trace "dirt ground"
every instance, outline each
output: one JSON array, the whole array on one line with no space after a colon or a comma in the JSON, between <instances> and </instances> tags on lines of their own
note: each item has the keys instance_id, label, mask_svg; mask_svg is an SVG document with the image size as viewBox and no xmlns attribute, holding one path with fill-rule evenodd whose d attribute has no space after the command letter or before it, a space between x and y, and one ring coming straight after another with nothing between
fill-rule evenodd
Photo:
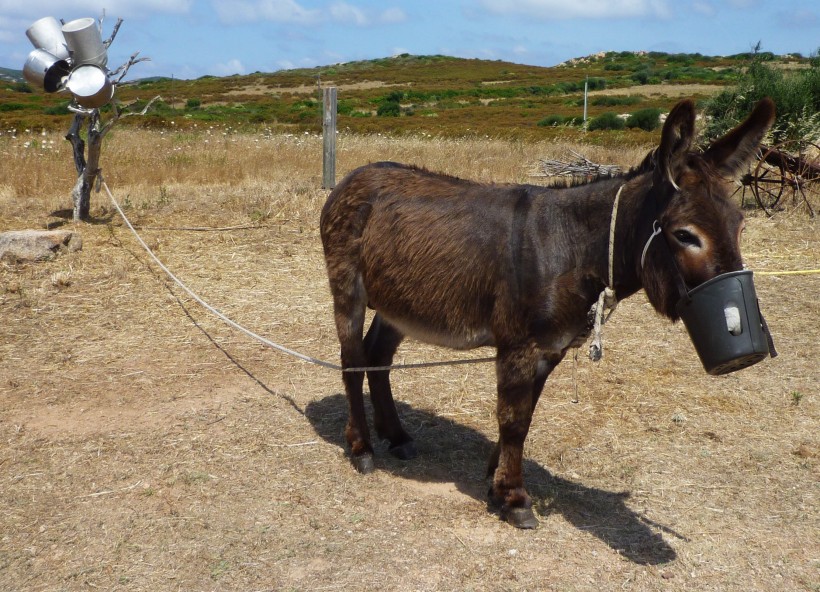
<instances>
[{"instance_id":1,"label":"dirt ground","mask_svg":"<svg viewBox=\"0 0 820 592\"><path fill-rule=\"evenodd\" d=\"M339 374L273 351L219 321L174 284L147 255L101 193L94 196L93 222L74 225L50 202L2 200L0 229L57 226L80 231L85 248L42 264L0 263L0 590L402 590L689 591L820 590L820 514L818 510L820 275L760 275L755 278L761 303L781 356L728 376L710 377L703 371L683 327L660 320L640 294L622 303L605 329L603 361L566 360L548 381L527 443L525 477L541 522L536 531L517 531L486 510L485 462L496 435L492 363L394 372L395 390L406 426L417 437L420 458L402 463L378 447L375 473L363 478L346 459L342 437L346 413ZM224 206L228 190L169 187L162 198L140 209L137 194L111 189L134 204L127 210L160 260L209 303L258 334L315 357L336 362L338 354L315 216L325 196L316 173L285 182L283 191L310 204L303 216L269 218L251 228L202 232L191 227L247 225L247 215ZM756 272L820 268L818 224L803 213L785 213L772 219L750 212L744 245L747 262ZM490 350L459 354L410 342L402 347L398 361L411 362L491 355ZM239 188L231 203L248 198Z\"/></svg>"}]
</instances>

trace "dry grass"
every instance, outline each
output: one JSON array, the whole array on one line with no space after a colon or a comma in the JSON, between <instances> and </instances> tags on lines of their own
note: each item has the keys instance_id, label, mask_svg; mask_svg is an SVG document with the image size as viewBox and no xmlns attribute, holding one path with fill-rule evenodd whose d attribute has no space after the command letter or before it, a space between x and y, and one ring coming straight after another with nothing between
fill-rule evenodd
<instances>
[{"instance_id":1,"label":"dry grass","mask_svg":"<svg viewBox=\"0 0 820 592\"><path fill-rule=\"evenodd\" d=\"M818 590L818 367L816 358L819 276L759 276L758 293L782 355L721 379L704 375L683 329L658 319L641 295L622 303L606 330L603 362L578 361L576 403L571 359L556 369L539 406L527 448L526 476L542 519L539 531L518 532L485 511L483 468L495 432L493 367L487 364L395 373L395 388L407 426L417 437L422 456L411 464L396 461L379 448L376 474L361 478L344 458L341 433L346 411L338 375L271 352L225 326L168 283L98 193L92 200L93 223L78 225L85 249L42 264L0 267L0 439L0 588L11 590L326 590ZM103 151L104 177L135 223L161 259L216 307L261 334L322 359L336 360L337 350L316 223L326 192L321 189L321 140L313 136L247 136L213 130L194 134L116 133ZM647 147L608 152L593 147L464 140L343 137L339 141L339 173L369 161L392 158L483 180L526 181L530 165L541 158L566 158L569 148L597 161L629 166L639 162ZM64 226L72 173L69 147L26 149L4 138L0 198L0 226L8 228ZM753 270L817 268L820 243L816 222L795 210L770 219L750 212L744 246ZM447 359L452 352L408 342L398 361ZM258 229L194 233L162 228L259 225Z\"/></svg>"}]
</instances>

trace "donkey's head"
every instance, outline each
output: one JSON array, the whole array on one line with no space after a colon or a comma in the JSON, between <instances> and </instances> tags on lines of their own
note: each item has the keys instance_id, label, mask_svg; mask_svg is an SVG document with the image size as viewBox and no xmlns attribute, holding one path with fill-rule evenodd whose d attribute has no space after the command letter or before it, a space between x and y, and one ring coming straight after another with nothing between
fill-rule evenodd
<instances>
[{"instance_id":1,"label":"donkey's head","mask_svg":"<svg viewBox=\"0 0 820 592\"><path fill-rule=\"evenodd\" d=\"M673 108L664 125L660 144L654 154L653 186L644 207L644 227L639 231L649 238L651 223L662 232L647 248L640 272L644 288L651 303L662 314L676 321L675 303L679 300L681 280L688 290L720 274L741 269L743 265L739 245L744 223L740 207L729 200L732 184L753 160L760 142L774 121L776 108L770 99L762 99L745 121L716 141L704 153L691 151L695 125L695 107L691 100L682 101Z\"/></svg>"}]
</instances>

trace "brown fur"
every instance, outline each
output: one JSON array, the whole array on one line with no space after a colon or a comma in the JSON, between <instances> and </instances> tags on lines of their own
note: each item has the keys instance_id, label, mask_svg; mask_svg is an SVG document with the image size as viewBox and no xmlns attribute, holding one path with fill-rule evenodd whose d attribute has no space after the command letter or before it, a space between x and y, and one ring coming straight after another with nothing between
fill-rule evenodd
<instances>
[{"instance_id":1,"label":"brown fur","mask_svg":"<svg viewBox=\"0 0 820 592\"><path fill-rule=\"evenodd\" d=\"M764 99L746 121L701 154L692 152L695 113L692 101L682 101L671 112L663 128L661 142L638 169L624 176L561 189L524 185L481 184L394 163L378 163L359 168L348 175L327 198L320 224L344 368L388 365L405 335L450 347L467 349L489 344L497 348L499 444L489 463L494 479L489 499L500 506L502 515L518 526L529 527L535 523L521 473L523 446L535 406L548 375L573 344L588 333L588 311L608 281L608 238L614 197L622 185L614 250L614 289L620 300L643 288L656 311L676 321L677 271L689 289L718 274L743 267L737 238L743 221L739 209L727 200L729 179L748 161L775 117L773 103ZM386 370L367 373L378 436L388 439L395 454L406 459L416 455L412 439L399 423ZM356 467L364 473L372 469L372 447L363 409L363 372L344 372L343 377L350 409L346 435ZM640 264L641 252L657 218L664 232L649 248L644 268ZM364 307L373 307L378 314L363 339ZM692 246L690 231L701 245Z\"/></svg>"}]
</instances>

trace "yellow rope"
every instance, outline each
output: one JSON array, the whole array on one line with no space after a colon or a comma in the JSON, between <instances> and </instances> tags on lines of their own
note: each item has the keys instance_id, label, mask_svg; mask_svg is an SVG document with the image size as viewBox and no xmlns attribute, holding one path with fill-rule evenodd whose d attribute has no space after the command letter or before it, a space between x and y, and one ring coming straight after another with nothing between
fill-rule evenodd
<instances>
[{"instance_id":1,"label":"yellow rope","mask_svg":"<svg viewBox=\"0 0 820 592\"><path fill-rule=\"evenodd\" d=\"M820 269L811 269L807 270L780 271L754 271L755 275L769 276L792 275L805 275L816 274L820 273Z\"/></svg>"}]
</instances>

